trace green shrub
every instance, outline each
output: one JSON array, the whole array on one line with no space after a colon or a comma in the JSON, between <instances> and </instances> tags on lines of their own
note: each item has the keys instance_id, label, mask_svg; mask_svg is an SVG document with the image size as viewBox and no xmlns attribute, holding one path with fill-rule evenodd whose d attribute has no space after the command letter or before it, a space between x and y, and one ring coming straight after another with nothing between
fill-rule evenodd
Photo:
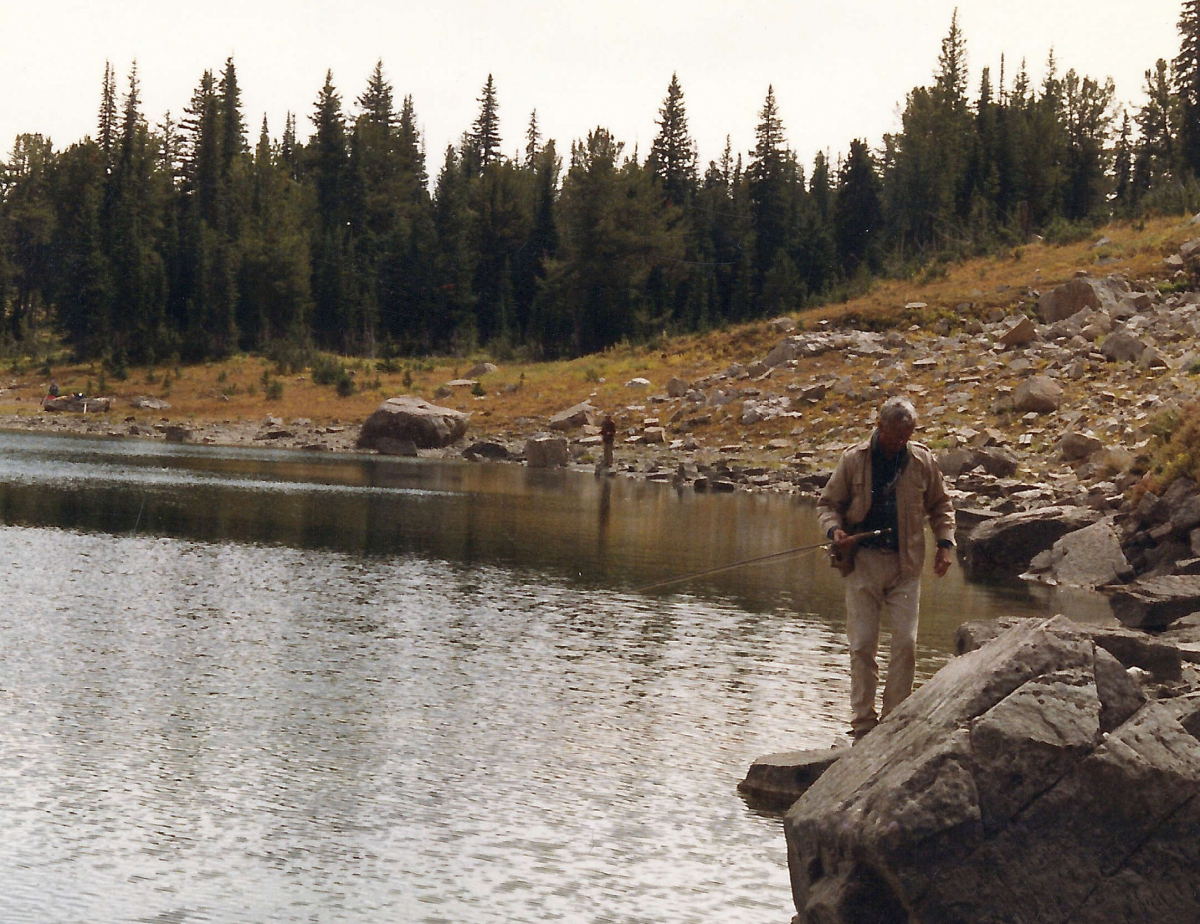
<instances>
[{"instance_id":1,"label":"green shrub","mask_svg":"<svg viewBox=\"0 0 1200 924\"><path fill-rule=\"evenodd\" d=\"M270 379L266 384L265 389L265 393L267 400L278 400L282 398L284 389L283 382L278 379Z\"/></svg>"},{"instance_id":2,"label":"green shrub","mask_svg":"<svg viewBox=\"0 0 1200 924\"><path fill-rule=\"evenodd\" d=\"M323 385L338 385L343 378L349 377L349 372L344 364L336 358L319 355L313 359L311 366L311 376L314 384Z\"/></svg>"},{"instance_id":3,"label":"green shrub","mask_svg":"<svg viewBox=\"0 0 1200 924\"><path fill-rule=\"evenodd\" d=\"M285 338L271 342L266 351L268 357L275 365L278 374L287 375L298 373L310 365L313 360L313 351L310 341L296 333Z\"/></svg>"},{"instance_id":4,"label":"green shrub","mask_svg":"<svg viewBox=\"0 0 1200 924\"><path fill-rule=\"evenodd\" d=\"M355 391L355 385L353 377L349 371L343 369L343 375L337 380L336 387L337 394L341 397L348 397L353 395Z\"/></svg>"}]
</instances>

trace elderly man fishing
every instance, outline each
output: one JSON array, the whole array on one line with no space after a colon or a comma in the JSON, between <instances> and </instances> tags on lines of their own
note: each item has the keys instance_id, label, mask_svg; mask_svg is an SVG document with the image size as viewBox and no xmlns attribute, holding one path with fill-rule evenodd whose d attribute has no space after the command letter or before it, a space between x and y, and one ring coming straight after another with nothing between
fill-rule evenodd
<instances>
[{"instance_id":1,"label":"elderly man fishing","mask_svg":"<svg viewBox=\"0 0 1200 924\"><path fill-rule=\"evenodd\" d=\"M914 674L921 572L925 558L924 524L927 519L938 544L933 570L941 578L951 566L956 516L934 456L926 446L910 440L917 424L917 413L910 400L891 397L880 409L876 428L869 439L846 450L818 502L818 516L845 575L847 633L851 655L852 736L856 742L879 722L875 703L879 674L876 658L881 617L886 616L892 633L889 665L880 715L884 718L911 693Z\"/></svg>"}]
</instances>

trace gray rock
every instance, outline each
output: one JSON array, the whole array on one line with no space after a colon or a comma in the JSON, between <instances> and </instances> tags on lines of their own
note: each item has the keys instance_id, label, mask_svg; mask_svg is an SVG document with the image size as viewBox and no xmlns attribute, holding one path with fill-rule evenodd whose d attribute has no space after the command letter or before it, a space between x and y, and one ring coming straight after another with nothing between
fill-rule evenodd
<instances>
[{"instance_id":1,"label":"gray rock","mask_svg":"<svg viewBox=\"0 0 1200 924\"><path fill-rule=\"evenodd\" d=\"M1115 277L1099 280L1088 277L1078 277L1040 296L1037 311L1043 322L1049 324L1069 317L1085 309L1100 310L1115 307L1129 291L1127 283Z\"/></svg>"},{"instance_id":2,"label":"gray rock","mask_svg":"<svg viewBox=\"0 0 1200 924\"><path fill-rule=\"evenodd\" d=\"M1096 644L1119 661L1123 669L1134 667L1147 671L1159 683L1169 683L1180 680L1182 659L1180 650L1176 643L1151 636L1144 632L1125 628L1096 625L1079 625L1080 630L1086 632ZM955 655L961 655L978 648L1017 625L1026 625L1042 621L1037 617L1004 616L996 619L973 620L962 623L955 632ZM1186 619L1180 621L1180 625L1187 623Z\"/></svg>"},{"instance_id":3,"label":"gray rock","mask_svg":"<svg viewBox=\"0 0 1200 924\"><path fill-rule=\"evenodd\" d=\"M1137 362L1147 347L1143 341L1123 330L1119 330L1111 333L1106 336L1101 346L1101 352L1109 361L1118 361Z\"/></svg>"},{"instance_id":4,"label":"gray rock","mask_svg":"<svg viewBox=\"0 0 1200 924\"><path fill-rule=\"evenodd\" d=\"M569 460L569 448L568 441L565 437L540 434L527 439L525 447L526 466L534 468L559 467L568 465Z\"/></svg>"},{"instance_id":5,"label":"gray rock","mask_svg":"<svg viewBox=\"0 0 1200 924\"><path fill-rule=\"evenodd\" d=\"M1085 461L1102 448L1104 444L1092 434L1073 431L1065 434L1059 442L1059 451L1064 462L1070 462Z\"/></svg>"},{"instance_id":6,"label":"gray rock","mask_svg":"<svg viewBox=\"0 0 1200 924\"><path fill-rule=\"evenodd\" d=\"M975 463L991 476L999 478L1009 477L1015 473L1019 466L1019 460L1015 454L1009 450L999 446L989 446L974 450L974 457Z\"/></svg>"},{"instance_id":7,"label":"gray rock","mask_svg":"<svg viewBox=\"0 0 1200 924\"><path fill-rule=\"evenodd\" d=\"M549 423L550 429L560 431L572 430L590 424L594 424L597 409L586 401L551 416Z\"/></svg>"},{"instance_id":8,"label":"gray rock","mask_svg":"<svg viewBox=\"0 0 1200 924\"><path fill-rule=\"evenodd\" d=\"M787 333L796 329L796 321L790 317L782 316L773 319L768 322L768 328L775 333Z\"/></svg>"},{"instance_id":9,"label":"gray rock","mask_svg":"<svg viewBox=\"0 0 1200 924\"><path fill-rule=\"evenodd\" d=\"M1066 534L1056 541L1050 550L1039 554L1041 579L1051 583L1083 587L1096 587L1132 578L1134 573L1121 547L1121 538L1110 517L1088 526ZM1031 561L1030 570L1034 570L1035 563Z\"/></svg>"},{"instance_id":10,"label":"gray rock","mask_svg":"<svg viewBox=\"0 0 1200 924\"><path fill-rule=\"evenodd\" d=\"M1125 625L1130 627L1151 630L1165 629L1178 619L1200 611L1200 576L1186 575L1167 575L1155 577L1146 577L1110 591L1110 604L1114 615Z\"/></svg>"},{"instance_id":11,"label":"gray rock","mask_svg":"<svg viewBox=\"0 0 1200 924\"><path fill-rule=\"evenodd\" d=\"M948 450L937 455L937 463L944 476L956 478L964 472L975 467L978 463L976 459L976 450L962 447Z\"/></svg>"},{"instance_id":12,"label":"gray rock","mask_svg":"<svg viewBox=\"0 0 1200 924\"><path fill-rule=\"evenodd\" d=\"M1004 329L997 338L997 342L1006 348L1010 348L1030 343L1037 339L1037 327L1027 315L1016 315L1006 319Z\"/></svg>"},{"instance_id":13,"label":"gray rock","mask_svg":"<svg viewBox=\"0 0 1200 924\"><path fill-rule=\"evenodd\" d=\"M475 442L463 450L463 456L472 461L483 459L495 461L502 461L511 458L511 453L507 447L499 443L487 441Z\"/></svg>"},{"instance_id":14,"label":"gray rock","mask_svg":"<svg viewBox=\"0 0 1200 924\"><path fill-rule=\"evenodd\" d=\"M795 802L833 763L848 752L848 747L827 749L783 752L766 755L756 759L737 788L756 807L771 810L785 809Z\"/></svg>"},{"instance_id":15,"label":"gray rock","mask_svg":"<svg viewBox=\"0 0 1200 924\"><path fill-rule=\"evenodd\" d=\"M166 410L171 408L171 404L163 399L148 396L137 396L129 401L132 407L140 409Z\"/></svg>"},{"instance_id":16,"label":"gray rock","mask_svg":"<svg viewBox=\"0 0 1200 924\"><path fill-rule=\"evenodd\" d=\"M1189 532L1200 525L1200 495L1191 495L1171 506L1170 521L1173 532Z\"/></svg>"},{"instance_id":17,"label":"gray rock","mask_svg":"<svg viewBox=\"0 0 1200 924\"><path fill-rule=\"evenodd\" d=\"M1017 387L1013 395L1013 407L1017 413L1035 412L1040 414L1056 411L1061 403L1063 395L1062 387L1050 377L1039 375L1033 375L1021 382Z\"/></svg>"},{"instance_id":18,"label":"gray rock","mask_svg":"<svg viewBox=\"0 0 1200 924\"><path fill-rule=\"evenodd\" d=\"M1187 704L1155 702L1136 708L1142 698L1117 664L1074 624L1059 617L1016 626L983 647L952 661L818 779L784 816L797 924L1058 922L1147 921L1194 924L1200 909L1194 863L1200 849L1193 829L1178 823L1181 812L1190 822L1200 780L1200 743L1182 724L1194 715ZM1137 913L1135 898L1153 902L1154 917ZM1132 867L1140 871L1114 890L1113 879ZM1147 875L1162 896L1142 887Z\"/></svg>"},{"instance_id":19,"label":"gray rock","mask_svg":"<svg viewBox=\"0 0 1200 924\"><path fill-rule=\"evenodd\" d=\"M494 364L489 362L483 362L477 364L467 371L465 375L465 379L476 379L480 376L487 374L496 372L498 367Z\"/></svg>"},{"instance_id":20,"label":"gray rock","mask_svg":"<svg viewBox=\"0 0 1200 924\"><path fill-rule=\"evenodd\" d=\"M689 392L691 387L689 383L682 379L673 376L666 384L666 391L669 398L681 398L686 396Z\"/></svg>"},{"instance_id":21,"label":"gray rock","mask_svg":"<svg viewBox=\"0 0 1200 924\"><path fill-rule=\"evenodd\" d=\"M356 444L359 449L375 449L378 439L408 440L420 449L439 448L452 444L465 435L468 425L469 415L459 411L434 405L419 397L402 396L388 399L377 408L362 425Z\"/></svg>"},{"instance_id":22,"label":"gray rock","mask_svg":"<svg viewBox=\"0 0 1200 924\"><path fill-rule=\"evenodd\" d=\"M1032 558L1040 552L1050 548L1064 535L1092 524L1102 517L1098 512L1084 507L1051 506L1009 514L981 524L966 539L960 548L960 555L965 570L969 576L998 575L1016 575L1026 570Z\"/></svg>"},{"instance_id":23,"label":"gray rock","mask_svg":"<svg viewBox=\"0 0 1200 924\"><path fill-rule=\"evenodd\" d=\"M796 359L799 354L799 349L793 339L789 338L776 345L766 356L762 361L765 366L773 368L782 365L791 360Z\"/></svg>"}]
</instances>

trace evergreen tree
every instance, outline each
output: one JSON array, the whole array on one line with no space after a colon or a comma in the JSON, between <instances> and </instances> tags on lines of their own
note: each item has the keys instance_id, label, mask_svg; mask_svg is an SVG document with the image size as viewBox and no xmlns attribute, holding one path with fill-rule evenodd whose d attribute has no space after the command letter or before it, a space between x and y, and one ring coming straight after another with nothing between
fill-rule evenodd
<instances>
[{"instance_id":1,"label":"evergreen tree","mask_svg":"<svg viewBox=\"0 0 1200 924\"><path fill-rule=\"evenodd\" d=\"M118 117L115 73L106 59L102 88L102 97L98 120L98 142L105 161L106 167L110 172L115 156L115 147L117 135L117 123Z\"/></svg>"},{"instance_id":2,"label":"evergreen tree","mask_svg":"<svg viewBox=\"0 0 1200 924\"><path fill-rule=\"evenodd\" d=\"M238 155L247 152L246 128L241 109L241 99L233 57L228 57L217 90L220 99L219 106L219 117L221 129L221 174L227 178L231 172L234 160Z\"/></svg>"},{"instance_id":3,"label":"evergreen tree","mask_svg":"<svg viewBox=\"0 0 1200 924\"><path fill-rule=\"evenodd\" d=\"M392 86L386 79L383 72L382 60L378 60L368 82L367 88L357 101L364 119L377 127L385 137L390 135L395 121Z\"/></svg>"},{"instance_id":4,"label":"evergreen tree","mask_svg":"<svg viewBox=\"0 0 1200 924\"><path fill-rule=\"evenodd\" d=\"M855 139L850 142L849 153L839 173L834 222L838 260L848 275L853 275L863 265L877 264L880 254L879 234L882 224L882 209L880 199L880 185L873 159L865 141Z\"/></svg>"},{"instance_id":5,"label":"evergreen tree","mask_svg":"<svg viewBox=\"0 0 1200 924\"><path fill-rule=\"evenodd\" d=\"M659 111L659 131L652 145L646 164L661 184L664 194L668 201L678 206L683 206L695 192L697 181L695 143L689 134L683 94L678 82L677 75L673 73L664 102Z\"/></svg>"},{"instance_id":6,"label":"evergreen tree","mask_svg":"<svg viewBox=\"0 0 1200 924\"><path fill-rule=\"evenodd\" d=\"M184 147L184 195L193 200L196 216L211 225L218 222L218 205L221 168L220 101L212 72L205 70L184 115L182 126L185 138Z\"/></svg>"},{"instance_id":7,"label":"evergreen tree","mask_svg":"<svg viewBox=\"0 0 1200 924\"><path fill-rule=\"evenodd\" d=\"M1133 156L1130 121L1128 111L1123 109L1120 129L1114 152L1113 181L1113 199L1114 211L1118 214L1128 214L1132 209L1134 199L1133 184Z\"/></svg>"},{"instance_id":8,"label":"evergreen tree","mask_svg":"<svg viewBox=\"0 0 1200 924\"><path fill-rule=\"evenodd\" d=\"M539 283L546 277L548 263L555 258L558 250L558 236L556 211L561 161L556 152L555 143L552 139L537 147L533 162L527 167L530 226L527 240L512 256L512 283L514 310L513 325L521 343L526 341L534 334L530 330L531 314Z\"/></svg>"},{"instance_id":9,"label":"evergreen tree","mask_svg":"<svg viewBox=\"0 0 1200 924\"><path fill-rule=\"evenodd\" d=\"M1193 176L1200 177L1200 0L1184 0L1178 28L1181 38L1180 51L1174 62L1175 88L1180 107L1180 142L1183 160Z\"/></svg>"},{"instance_id":10,"label":"evergreen tree","mask_svg":"<svg viewBox=\"0 0 1200 924\"><path fill-rule=\"evenodd\" d=\"M327 71L325 82L314 105L312 120L315 130L309 144L312 181L316 199L316 225L314 229L312 282L314 335L322 346L348 351L356 336L354 287L356 282L347 201L349 190L349 156L341 99L332 82L332 71Z\"/></svg>"},{"instance_id":11,"label":"evergreen tree","mask_svg":"<svg viewBox=\"0 0 1200 924\"><path fill-rule=\"evenodd\" d=\"M107 156L98 143L86 140L71 147L58 158L53 177L52 195L55 211L55 234L53 244L55 272L53 290L58 319L68 340L82 357L101 354L110 342L111 312L113 282L102 230L102 218L108 167Z\"/></svg>"},{"instance_id":12,"label":"evergreen tree","mask_svg":"<svg viewBox=\"0 0 1200 924\"><path fill-rule=\"evenodd\" d=\"M833 208L833 192L827 155L821 150L815 155L812 175L809 181L809 198L815 212L822 222L831 221Z\"/></svg>"},{"instance_id":13,"label":"evergreen tree","mask_svg":"<svg viewBox=\"0 0 1200 924\"><path fill-rule=\"evenodd\" d=\"M475 325L474 308L475 298L472 285L477 257L473 249L466 177L460 160L453 147L448 147L434 193L433 212L437 248L434 265L437 296L435 308L425 319L428 327L424 340L444 346L451 345L460 352L467 352L477 343L478 331Z\"/></svg>"},{"instance_id":14,"label":"evergreen tree","mask_svg":"<svg viewBox=\"0 0 1200 924\"><path fill-rule=\"evenodd\" d=\"M117 160L111 181L112 207L109 216L109 259L114 271L111 342L104 345L120 353L131 353L134 358L142 358L163 324L166 298L166 277L161 254L161 215L160 200L171 187L170 178L162 175L156 140L151 137L140 109L140 87L135 63L132 67L123 107Z\"/></svg>"},{"instance_id":15,"label":"evergreen tree","mask_svg":"<svg viewBox=\"0 0 1200 924\"><path fill-rule=\"evenodd\" d=\"M1154 69L1145 72L1147 102L1139 109L1136 119L1140 139L1134 163L1132 180L1135 200L1139 200L1157 184L1172 174L1176 159L1171 115L1174 104L1168 77L1168 67L1165 60L1159 58Z\"/></svg>"},{"instance_id":16,"label":"evergreen tree","mask_svg":"<svg viewBox=\"0 0 1200 924\"><path fill-rule=\"evenodd\" d=\"M558 260L552 261L535 305L534 328L546 352L578 354L596 351L625 338L643 338L662 323L655 311L655 291L659 281L671 285L682 255L681 232L667 228L650 173L631 158L621 163L622 145L606 129L598 128L572 147L571 166L563 185L560 215L561 244Z\"/></svg>"},{"instance_id":17,"label":"evergreen tree","mask_svg":"<svg viewBox=\"0 0 1200 924\"><path fill-rule=\"evenodd\" d=\"M17 137L9 162L0 167L0 265L0 270L10 294L0 299L0 320L9 336L18 341L24 340L30 323L41 309L48 309L54 286L54 244L56 220L51 185L56 158L51 143L38 134L22 134Z\"/></svg>"},{"instance_id":18,"label":"evergreen tree","mask_svg":"<svg viewBox=\"0 0 1200 924\"><path fill-rule=\"evenodd\" d=\"M794 160L786 145L783 126L773 92L770 86L759 116L753 159L747 172L749 200L755 247L754 265L756 280L755 286L756 298L761 294L766 275L782 253L786 253L792 243L791 233L795 216L792 190L788 185L795 180Z\"/></svg>"},{"instance_id":19,"label":"evergreen tree","mask_svg":"<svg viewBox=\"0 0 1200 924\"><path fill-rule=\"evenodd\" d=\"M1108 136L1112 118L1110 105L1116 90L1110 78L1102 85L1090 78L1078 76L1072 68L1066 75L1063 82L1066 120L1065 128L1068 141L1066 165L1067 183L1064 200L1064 214L1068 219L1075 220L1101 215L1107 199Z\"/></svg>"},{"instance_id":20,"label":"evergreen tree","mask_svg":"<svg viewBox=\"0 0 1200 924\"><path fill-rule=\"evenodd\" d=\"M464 168L470 176L477 175L489 164L499 160L501 140L499 129L498 103L492 75L490 73L479 97L480 111L468 137L468 142L464 151Z\"/></svg>"},{"instance_id":21,"label":"evergreen tree","mask_svg":"<svg viewBox=\"0 0 1200 924\"><path fill-rule=\"evenodd\" d=\"M308 233L304 225L304 192L292 177L290 167L272 145L265 114L253 162L252 193L241 246L239 289L239 331L242 346L247 349L265 349L274 342L285 340L302 341L307 337L311 315L311 289Z\"/></svg>"},{"instance_id":22,"label":"evergreen tree","mask_svg":"<svg viewBox=\"0 0 1200 924\"><path fill-rule=\"evenodd\" d=\"M524 166L528 169L532 169L536 163L540 147L541 134L538 128L536 108L531 113L529 124L526 133L526 142Z\"/></svg>"}]
</instances>

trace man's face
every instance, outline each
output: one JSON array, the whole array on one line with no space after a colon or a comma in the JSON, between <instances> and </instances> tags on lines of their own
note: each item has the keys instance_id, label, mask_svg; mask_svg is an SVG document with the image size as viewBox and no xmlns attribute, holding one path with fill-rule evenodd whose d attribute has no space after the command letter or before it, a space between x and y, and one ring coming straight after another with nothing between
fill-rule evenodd
<instances>
[{"instance_id":1,"label":"man's face","mask_svg":"<svg viewBox=\"0 0 1200 924\"><path fill-rule=\"evenodd\" d=\"M888 456L892 456L901 451L913 434L915 427L914 423L893 422L881 423L878 428L878 443L880 447Z\"/></svg>"}]
</instances>

